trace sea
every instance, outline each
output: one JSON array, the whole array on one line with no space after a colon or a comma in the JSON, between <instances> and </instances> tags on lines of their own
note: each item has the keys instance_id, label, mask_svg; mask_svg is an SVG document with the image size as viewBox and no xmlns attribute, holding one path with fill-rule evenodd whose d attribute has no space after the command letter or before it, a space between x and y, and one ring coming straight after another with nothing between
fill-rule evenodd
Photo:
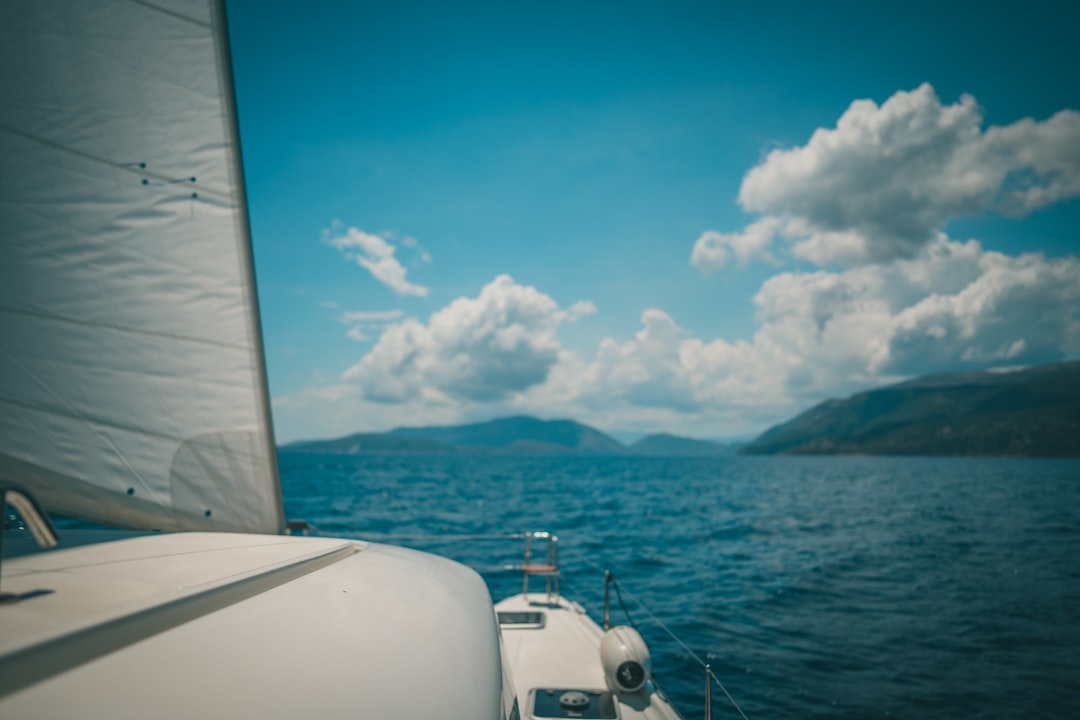
<instances>
[{"instance_id":1,"label":"sea","mask_svg":"<svg viewBox=\"0 0 1080 720\"><path fill-rule=\"evenodd\" d=\"M525 542L510 535L543 529L559 537L563 594L582 603L598 622L603 609L603 569L615 574L630 618L650 644L655 678L685 718L705 717L705 675L700 662L709 663L720 682L750 720L768 718L1080 718L1080 460L842 457L761 457L669 458L336 456L283 452L279 457L287 516L305 519L323 533L405 545L450 557L479 570L496 600L521 591L521 575L505 568L521 561ZM740 717L722 691L713 686L713 718ZM612 616L624 623L617 602Z\"/></svg>"}]
</instances>

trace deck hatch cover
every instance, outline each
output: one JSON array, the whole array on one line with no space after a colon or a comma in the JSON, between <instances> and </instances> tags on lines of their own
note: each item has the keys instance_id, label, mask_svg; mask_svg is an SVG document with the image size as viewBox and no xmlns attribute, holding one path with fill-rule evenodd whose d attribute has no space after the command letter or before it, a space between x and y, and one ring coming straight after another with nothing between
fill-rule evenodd
<instances>
[{"instance_id":1,"label":"deck hatch cover","mask_svg":"<svg viewBox=\"0 0 1080 720\"><path fill-rule=\"evenodd\" d=\"M500 626L508 626L518 628L543 628L545 624L545 613L536 611L501 611L497 613Z\"/></svg>"},{"instance_id":2,"label":"deck hatch cover","mask_svg":"<svg viewBox=\"0 0 1080 720\"><path fill-rule=\"evenodd\" d=\"M618 716L614 695L610 691L588 690L573 688L552 689L548 688L537 688L532 691L531 716L539 718L581 718L593 720L615 720ZM588 700L587 704L578 702L582 696Z\"/></svg>"}]
</instances>

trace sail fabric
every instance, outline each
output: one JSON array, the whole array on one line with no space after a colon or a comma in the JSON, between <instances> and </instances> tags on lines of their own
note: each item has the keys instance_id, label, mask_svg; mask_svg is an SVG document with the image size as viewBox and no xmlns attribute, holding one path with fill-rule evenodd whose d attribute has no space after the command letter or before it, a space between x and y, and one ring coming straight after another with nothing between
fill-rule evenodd
<instances>
[{"instance_id":1,"label":"sail fabric","mask_svg":"<svg viewBox=\"0 0 1080 720\"><path fill-rule=\"evenodd\" d=\"M8 0L0 5L0 341L0 479L22 483L51 511L123 527L280 532L283 517L268 405L223 9L213 0Z\"/></svg>"}]
</instances>

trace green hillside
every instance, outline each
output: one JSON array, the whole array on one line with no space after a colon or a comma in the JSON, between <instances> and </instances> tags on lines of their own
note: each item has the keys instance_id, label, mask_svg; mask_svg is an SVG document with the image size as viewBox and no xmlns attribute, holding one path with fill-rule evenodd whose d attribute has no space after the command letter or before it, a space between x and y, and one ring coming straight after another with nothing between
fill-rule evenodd
<instances>
[{"instance_id":1,"label":"green hillside","mask_svg":"<svg viewBox=\"0 0 1080 720\"><path fill-rule=\"evenodd\" d=\"M743 454L837 454L1080 457L1080 361L1007 372L973 372L930 376L851 396L847 399L826 401L785 423L770 429L742 449Z\"/></svg>"}]
</instances>

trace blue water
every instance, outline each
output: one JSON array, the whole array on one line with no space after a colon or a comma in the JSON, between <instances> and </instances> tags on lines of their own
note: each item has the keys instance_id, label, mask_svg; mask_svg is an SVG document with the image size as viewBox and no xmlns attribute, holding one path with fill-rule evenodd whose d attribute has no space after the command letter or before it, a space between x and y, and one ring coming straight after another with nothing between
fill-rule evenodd
<instances>
[{"instance_id":1,"label":"blue water","mask_svg":"<svg viewBox=\"0 0 1080 720\"><path fill-rule=\"evenodd\" d=\"M1080 718L1080 461L863 458L724 458L720 459L347 457L286 454L280 456L287 514L310 522L326 533L385 539L446 555L480 569L496 599L520 591L520 575L496 569L500 564L520 562L521 541L439 540L422 536L482 535L541 529L557 532L562 550L564 593L582 601L595 618L601 613L603 581L593 564L611 569L621 583L708 663L752 720L766 718L846 717L937 718ZM703 716L704 680L698 665L627 598L627 605L651 646L656 676L685 716ZM716 718L737 717L720 693L713 693Z\"/></svg>"}]
</instances>

